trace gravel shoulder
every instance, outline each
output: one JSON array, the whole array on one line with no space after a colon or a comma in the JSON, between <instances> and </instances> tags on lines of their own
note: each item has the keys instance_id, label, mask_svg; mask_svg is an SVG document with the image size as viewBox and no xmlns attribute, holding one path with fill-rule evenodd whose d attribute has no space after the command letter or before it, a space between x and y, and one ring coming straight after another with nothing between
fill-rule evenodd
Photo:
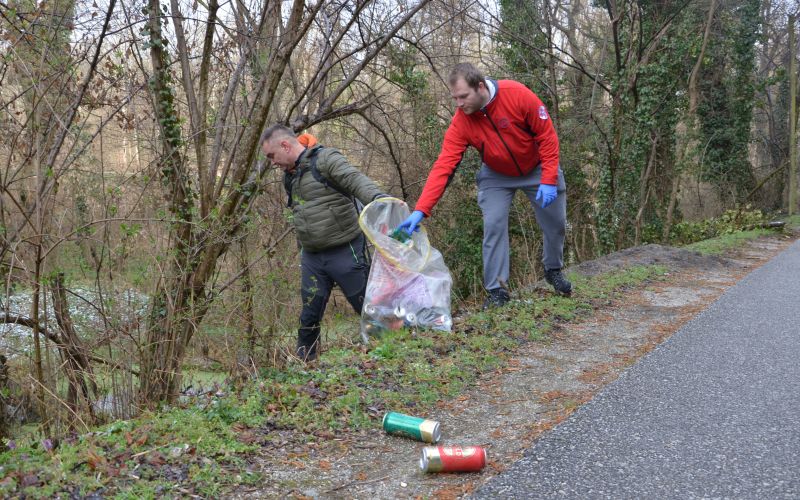
<instances>
[{"instance_id":1,"label":"gravel shoulder","mask_svg":"<svg viewBox=\"0 0 800 500\"><path fill-rule=\"evenodd\" d=\"M418 464L422 443L386 435L381 430L320 438L316 442L301 444L287 435L282 445L265 448L251 459L251 468L262 473L265 481L257 488L239 489L232 496L242 498L456 498L468 494L520 458L539 436L556 426L622 372L718 298L730 286L788 246L798 235L774 236L753 240L723 258L705 256L686 250L653 245L632 248L574 267L575 271L589 276L628 266L658 264L668 269L662 279L634 287L578 321L557 325L546 341L523 344L503 369L484 375L476 386L454 400L441 402L429 416L442 424L442 445L483 445L487 450L490 464L479 474L421 474Z\"/></svg>"}]
</instances>

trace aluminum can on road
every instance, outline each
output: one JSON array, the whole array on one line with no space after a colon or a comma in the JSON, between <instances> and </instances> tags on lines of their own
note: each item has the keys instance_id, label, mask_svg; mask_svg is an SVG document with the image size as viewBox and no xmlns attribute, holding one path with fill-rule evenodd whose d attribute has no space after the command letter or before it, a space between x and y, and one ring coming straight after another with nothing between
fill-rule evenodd
<instances>
[{"instance_id":1,"label":"aluminum can on road","mask_svg":"<svg viewBox=\"0 0 800 500\"><path fill-rule=\"evenodd\" d=\"M485 467L487 460L485 448L479 446L434 446L423 448L419 464L422 472L476 472L481 470Z\"/></svg>"}]
</instances>

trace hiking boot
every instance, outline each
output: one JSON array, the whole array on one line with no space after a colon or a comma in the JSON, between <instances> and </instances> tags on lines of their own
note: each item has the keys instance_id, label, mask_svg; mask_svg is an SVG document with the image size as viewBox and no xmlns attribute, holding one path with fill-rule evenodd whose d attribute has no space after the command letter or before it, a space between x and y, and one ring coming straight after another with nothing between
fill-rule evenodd
<instances>
[{"instance_id":1,"label":"hiking boot","mask_svg":"<svg viewBox=\"0 0 800 500\"><path fill-rule=\"evenodd\" d=\"M318 357L318 342L315 342L311 345L298 345L296 352L296 356L302 361L309 363L315 361Z\"/></svg>"},{"instance_id":2,"label":"hiking boot","mask_svg":"<svg viewBox=\"0 0 800 500\"><path fill-rule=\"evenodd\" d=\"M563 275L560 269L552 269L550 270L545 270L545 279L554 289L557 293L563 296L570 296L572 291L572 285Z\"/></svg>"},{"instance_id":3,"label":"hiking boot","mask_svg":"<svg viewBox=\"0 0 800 500\"><path fill-rule=\"evenodd\" d=\"M496 289L488 290L488 296L485 300L483 304L483 311L492 308L501 307L505 305L510 299L508 292L502 288L498 288Z\"/></svg>"}]
</instances>

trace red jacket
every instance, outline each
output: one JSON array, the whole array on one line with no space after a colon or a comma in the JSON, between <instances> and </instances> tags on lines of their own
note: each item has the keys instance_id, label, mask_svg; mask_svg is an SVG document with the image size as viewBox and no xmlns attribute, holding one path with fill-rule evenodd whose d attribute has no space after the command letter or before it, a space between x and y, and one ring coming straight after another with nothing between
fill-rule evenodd
<instances>
[{"instance_id":1,"label":"red jacket","mask_svg":"<svg viewBox=\"0 0 800 500\"><path fill-rule=\"evenodd\" d=\"M530 173L541 161L542 167L541 184L558 185L559 146L558 138L548 112L540 99L530 90L520 83L510 80L498 80L496 96L483 110L467 115L461 109L457 110L445 135L440 154L434 164L415 208L428 216L443 194L447 184L461 160L467 147L471 146L479 150L483 162L494 171L511 176L520 176Z\"/></svg>"}]
</instances>

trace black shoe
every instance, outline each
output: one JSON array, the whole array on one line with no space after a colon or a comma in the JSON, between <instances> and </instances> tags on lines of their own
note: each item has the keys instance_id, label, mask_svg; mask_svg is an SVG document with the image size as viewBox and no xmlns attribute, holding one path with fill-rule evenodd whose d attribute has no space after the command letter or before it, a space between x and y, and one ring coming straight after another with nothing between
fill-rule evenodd
<instances>
[{"instance_id":1,"label":"black shoe","mask_svg":"<svg viewBox=\"0 0 800 500\"><path fill-rule=\"evenodd\" d=\"M510 299L508 292L505 289L499 288L496 289L488 290L488 296L485 300L483 304L483 311L492 308L501 307L505 305Z\"/></svg>"},{"instance_id":2,"label":"black shoe","mask_svg":"<svg viewBox=\"0 0 800 500\"><path fill-rule=\"evenodd\" d=\"M554 290L561 295L566 296L570 296L572 291L572 285L563 275L560 269L552 269L550 270L545 270L545 279L549 284L553 286Z\"/></svg>"},{"instance_id":3,"label":"black shoe","mask_svg":"<svg viewBox=\"0 0 800 500\"><path fill-rule=\"evenodd\" d=\"M315 361L318 357L318 342L314 342L311 346L303 345L298 345L296 352L296 356L302 361L307 363Z\"/></svg>"}]
</instances>

